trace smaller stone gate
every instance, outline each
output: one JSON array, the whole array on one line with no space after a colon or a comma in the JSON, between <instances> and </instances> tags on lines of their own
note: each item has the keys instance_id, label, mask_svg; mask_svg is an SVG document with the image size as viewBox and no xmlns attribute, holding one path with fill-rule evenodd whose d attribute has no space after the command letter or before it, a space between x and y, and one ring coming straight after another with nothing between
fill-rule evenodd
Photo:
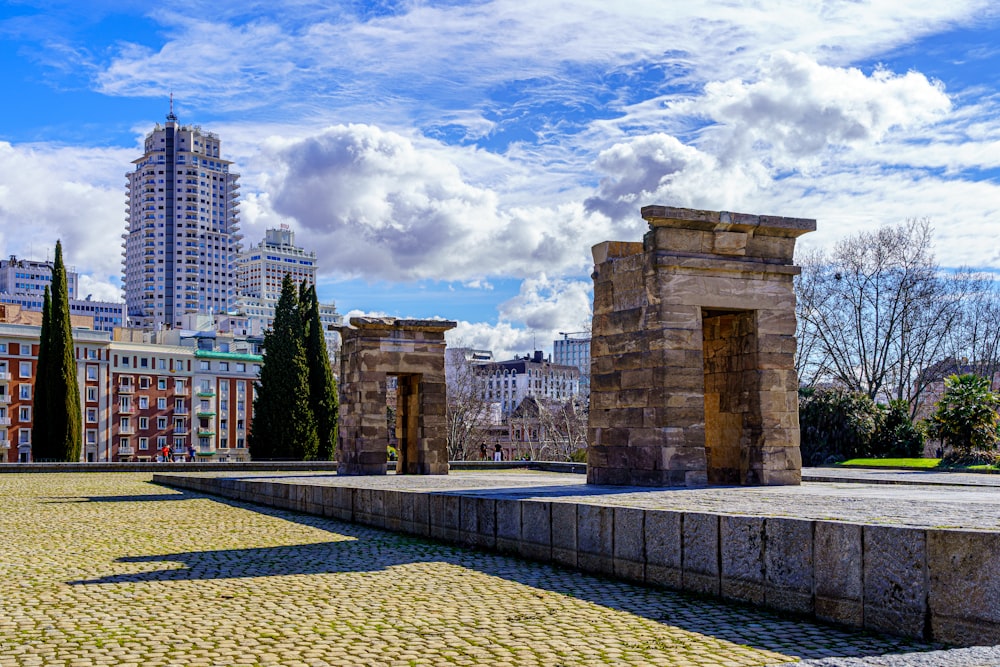
<instances>
[{"instance_id":1,"label":"smaller stone gate","mask_svg":"<svg viewBox=\"0 0 1000 667\"><path fill-rule=\"evenodd\" d=\"M456 326L456 322L439 320L403 320L392 318L355 317L350 319L350 325L337 328L342 338L341 354L340 407L338 447L338 475L386 475L388 434L387 407L387 385L390 377L395 377L397 386L396 433L398 440L397 474L448 474L444 349L445 345L444 333Z\"/></svg>"}]
</instances>

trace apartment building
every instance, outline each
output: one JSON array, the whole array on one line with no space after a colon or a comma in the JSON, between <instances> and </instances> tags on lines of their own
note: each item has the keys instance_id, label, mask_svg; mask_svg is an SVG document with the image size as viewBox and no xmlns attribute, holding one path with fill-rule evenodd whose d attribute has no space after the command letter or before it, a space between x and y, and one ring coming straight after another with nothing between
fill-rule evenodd
<instances>
[{"instance_id":1,"label":"apartment building","mask_svg":"<svg viewBox=\"0 0 1000 667\"><path fill-rule=\"evenodd\" d=\"M44 288L51 285L52 262L19 258L13 255L5 260L0 260L0 303L21 306L24 310L41 313L43 306ZM72 267L67 267L66 272L70 311L71 315L81 315L92 319L92 329L109 332L125 325L125 303L115 302L96 300L89 294L79 299L78 275Z\"/></svg>"},{"instance_id":2,"label":"apartment building","mask_svg":"<svg viewBox=\"0 0 1000 667\"><path fill-rule=\"evenodd\" d=\"M73 333L77 362L78 382L81 394L82 461L156 461L166 447L170 460L196 459L210 461L240 461L250 459L246 444L252 418L253 383L259 372L261 357L250 353L221 351L217 338L210 349L199 349L192 338L176 345L134 340L132 335L116 340L106 333L75 327ZM32 325L0 323L0 461L32 461L33 394L40 327ZM243 347L232 341L221 344L234 348Z\"/></svg>"},{"instance_id":3,"label":"apartment building","mask_svg":"<svg viewBox=\"0 0 1000 667\"><path fill-rule=\"evenodd\" d=\"M219 135L204 131L199 126L181 125L171 109L164 125L157 124L145 138L143 155L133 161L135 169L127 174L127 229L123 236L123 278L127 311L131 326L152 329L177 327L185 313L224 313L229 311L236 293L235 263L241 237L239 233L239 174L230 171L232 162L222 158Z\"/></svg>"}]
</instances>

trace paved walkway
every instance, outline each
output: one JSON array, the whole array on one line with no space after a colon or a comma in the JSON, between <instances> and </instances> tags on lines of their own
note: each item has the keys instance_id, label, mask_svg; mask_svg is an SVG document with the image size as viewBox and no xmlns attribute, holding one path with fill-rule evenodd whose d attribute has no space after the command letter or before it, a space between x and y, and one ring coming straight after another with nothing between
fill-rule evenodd
<instances>
[{"instance_id":1,"label":"paved walkway","mask_svg":"<svg viewBox=\"0 0 1000 667\"><path fill-rule=\"evenodd\" d=\"M918 652L932 648L899 639L852 632L732 605L602 579L555 567L454 547L319 518L225 501L151 485L147 473L0 475L0 582L0 666L193 665L546 665L707 665L731 667L855 656L905 656L877 660L931 660L922 664L950 664L943 657ZM370 483L449 484L464 475L441 478L366 478ZM510 473L494 491L525 493L509 479L536 473Z\"/></svg>"}]
</instances>

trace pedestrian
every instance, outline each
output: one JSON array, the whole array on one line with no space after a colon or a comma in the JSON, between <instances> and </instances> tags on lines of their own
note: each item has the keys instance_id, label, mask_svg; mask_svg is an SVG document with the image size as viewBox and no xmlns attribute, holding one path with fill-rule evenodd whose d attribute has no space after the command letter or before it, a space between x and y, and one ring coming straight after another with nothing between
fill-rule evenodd
<instances>
[{"instance_id":1,"label":"pedestrian","mask_svg":"<svg viewBox=\"0 0 1000 667\"><path fill-rule=\"evenodd\" d=\"M487 458L487 448L485 442L482 442L480 448L480 452L481 460L485 461Z\"/></svg>"},{"instance_id":2,"label":"pedestrian","mask_svg":"<svg viewBox=\"0 0 1000 667\"><path fill-rule=\"evenodd\" d=\"M500 444L496 442L494 453L494 461L502 461L502 449Z\"/></svg>"},{"instance_id":3,"label":"pedestrian","mask_svg":"<svg viewBox=\"0 0 1000 667\"><path fill-rule=\"evenodd\" d=\"M195 462L196 451L193 444L189 444L188 449L189 462Z\"/></svg>"},{"instance_id":4,"label":"pedestrian","mask_svg":"<svg viewBox=\"0 0 1000 667\"><path fill-rule=\"evenodd\" d=\"M170 451L168 445L164 445L161 450L162 456L164 462L170 462Z\"/></svg>"}]
</instances>

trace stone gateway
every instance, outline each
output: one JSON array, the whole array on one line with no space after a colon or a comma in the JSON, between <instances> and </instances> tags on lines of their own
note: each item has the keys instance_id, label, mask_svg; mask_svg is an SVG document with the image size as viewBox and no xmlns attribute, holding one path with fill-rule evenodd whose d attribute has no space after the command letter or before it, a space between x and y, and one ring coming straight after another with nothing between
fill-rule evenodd
<instances>
[{"instance_id":1,"label":"stone gateway","mask_svg":"<svg viewBox=\"0 0 1000 667\"><path fill-rule=\"evenodd\" d=\"M650 224L642 242L604 242L592 248L595 263L588 462L588 483L612 485L697 486L708 484L777 485L801 483L797 394L794 277L800 269L792 264L796 238L817 228L814 220L646 205L641 216Z\"/></svg>"}]
</instances>

